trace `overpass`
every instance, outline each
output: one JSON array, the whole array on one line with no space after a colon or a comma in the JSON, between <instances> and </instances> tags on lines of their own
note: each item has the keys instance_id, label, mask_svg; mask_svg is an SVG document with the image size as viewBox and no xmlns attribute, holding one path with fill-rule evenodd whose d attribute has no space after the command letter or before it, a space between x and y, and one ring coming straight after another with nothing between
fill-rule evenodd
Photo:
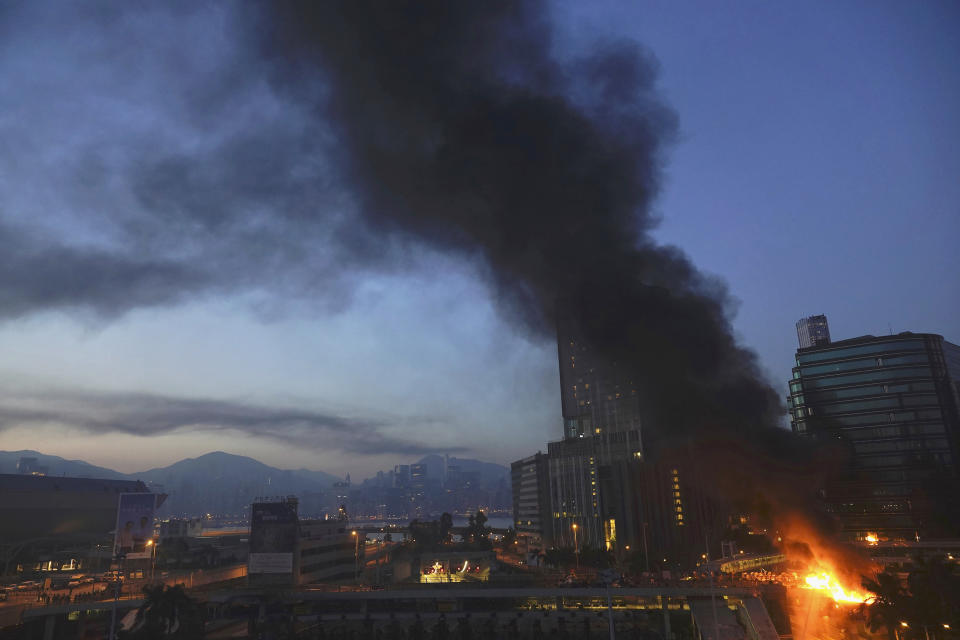
<instances>
[{"instance_id":1,"label":"overpass","mask_svg":"<svg viewBox=\"0 0 960 640\"><path fill-rule=\"evenodd\" d=\"M589 611L606 612L612 624L615 615L622 616L634 610L662 615L663 634L669 639L671 631L671 613L688 615L702 640L780 640L762 601L753 590L741 588L671 587L599 588L521 588L448 585L410 588L406 586L383 590L332 591L324 587L307 585L299 588L281 589L247 588L222 589L199 594L213 617L231 610L247 608L256 618L263 618L268 604L282 603L301 619L384 619L396 616L429 616L507 612ZM27 609L21 613L23 621L45 619L45 629L54 629L57 617L81 611L110 611L113 601L70 603ZM118 602L118 609L128 611L141 605L143 599L129 599Z\"/></svg>"}]
</instances>

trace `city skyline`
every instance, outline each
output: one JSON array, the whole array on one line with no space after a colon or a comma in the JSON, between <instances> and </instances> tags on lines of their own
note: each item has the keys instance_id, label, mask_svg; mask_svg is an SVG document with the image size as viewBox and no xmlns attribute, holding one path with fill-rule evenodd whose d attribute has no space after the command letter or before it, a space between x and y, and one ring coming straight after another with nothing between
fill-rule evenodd
<instances>
[{"instance_id":1,"label":"city skyline","mask_svg":"<svg viewBox=\"0 0 960 640\"><path fill-rule=\"evenodd\" d=\"M85 306L85 298L9 297L0 328L0 346L5 353L0 413L5 449L29 448L129 471L170 463L189 451L229 450L276 465L357 474L391 466L400 456L444 452L506 464L540 449L562 431L555 344L516 327L485 280L483 265L411 244L397 270L347 266L331 280L304 282L296 264L271 264L270 278L242 286L178 291L153 303L100 297L101 306ZM829 316L834 340L904 331L933 332L957 343L959 259L949 246L957 228L959 158L946 142L956 136L960 86L948 66L958 45L947 36L949 6L932 4L900 17L894 7L880 7L863 25L853 9L825 8L796 15L753 7L751 37L740 43L722 39L733 55L717 60L693 36L735 32L733 16L651 8L640 11L611 3L585 17L576 6L553 4L559 40L570 52L584 47L585 34L636 38L659 60L658 90L679 117L679 138L666 153L665 183L653 207L663 221L654 238L680 246L700 268L723 279L741 308L732 325L742 344L757 351L766 377L782 397L793 358L795 320L816 312ZM220 11L159 16L156 36L134 15L73 25L84 37L52 46L71 18L42 7L11 11L19 32L10 35L1 69L19 94L17 118L0 124L23 153L6 160L1 236L11 240L23 229L43 247L110 245L130 221L103 202L125 194L124 206L146 206L103 178L135 148L119 143L122 135L146 136L157 125L175 148L198 131L178 100L194 100L203 73L157 68L156 75L135 82L127 65L90 43L113 43L125 26L146 38L141 62L156 64L155 56L212 27ZM782 55L753 62L753 75L728 68L774 37L783 37ZM214 42L196 52L212 71L228 68L231 45ZM869 44L891 30L915 46L871 57ZM78 97L79 121L68 120L52 97L66 86ZM244 98L267 111L289 107L255 85ZM36 61L30 40L51 43L51 59ZM711 111L703 97L718 87L716 77L728 82ZM152 101L166 85L176 87L176 99ZM216 136L227 136L240 121L219 124ZM685 46L670 39L685 28L691 37ZM786 76L796 80L793 92L775 83ZM119 92L87 90L98 81ZM814 116L824 118L808 141ZM213 260L228 259L229 242ZM90 156L90 143L107 150ZM830 46L813 48L820 35ZM120 122L103 132L108 117ZM112 85L111 74L130 84ZM853 113L867 103L870 114Z\"/></svg>"}]
</instances>

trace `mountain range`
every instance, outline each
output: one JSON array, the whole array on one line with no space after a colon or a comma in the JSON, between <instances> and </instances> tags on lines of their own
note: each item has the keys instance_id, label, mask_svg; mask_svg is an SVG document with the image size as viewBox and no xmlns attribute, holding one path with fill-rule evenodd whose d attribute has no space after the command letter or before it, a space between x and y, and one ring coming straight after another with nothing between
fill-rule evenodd
<instances>
[{"instance_id":1,"label":"mountain range","mask_svg":"<svg viewBox=\"0 0 960 640\"><path fill-rule=\"evenodd\" d=\"M317 503L312 498L327 490L341 478L325 472L305 469L285 470L272 467L249 457L214 451L195 458L188 458L167 466L128 474L90 464L81 460L70 460L30 450L0 451L0 473L17 473L17 464L21 457L33 457L52 476L141 480L155 491L168 494L168 498L158 515L194 516L206 513L239 514L258 496L296 495L308 503ZM509 469L501 465L476 460L451 458L451 464L456 463L465 471L480 471L483 478L488 481L509 477ZM443 457L432 455L423 457L419 462L428 465L428 475L438 477L442 474Z\"/></svg>"}]
</instances>

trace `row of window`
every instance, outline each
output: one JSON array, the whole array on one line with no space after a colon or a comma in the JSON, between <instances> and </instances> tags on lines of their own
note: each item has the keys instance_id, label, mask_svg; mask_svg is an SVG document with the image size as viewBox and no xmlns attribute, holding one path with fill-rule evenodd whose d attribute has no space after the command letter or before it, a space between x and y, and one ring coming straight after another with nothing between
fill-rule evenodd
<instances>
[{"instance_id":1,"label":"row of window","mask_svg":"<svg viewBox=\"0 0 960 640\"><path fill-rule=\"evenodd\" d=\"M803 378L803 390L820 389L852 385L860 383L881 382L887 380L906 378L932 378L930 367L911 367L901 369L877 370L856 374L851 374L815 379ZM801 378L798 370L794 372L795 378Z\"/></svg>"},{"instance_id":2,"label":"row of window","mask_svg":"<svg viewBox=\"0 0 960 640\"><path fill-rule=\"evenodd\" d=\"M852 440L870 440L883 438L934 435L941 435L945 433L945 429L942 423L911 423L892 426L880 426L866 427L844 428L843 432L845 437ZM807 421L796 421L793 425L797 433L804 433L808 431Z\"/></svg>"},{"instance_id":3,"label":"row of window","mask_svg":"<svg viewBox=\"0 0 960 640\"><path fill-rule=\"evenodd\" d=\"M811 405L836 400L886 394L931 391L936 391L933 382L911 382L909 383L885 384L870 385L828 390L797 395L794 400L794 404L798 406L805 403L805 398ZM801 385L799 383L791 383L791 389L798 394L802 389L794 389L793 384Z\"/></svg>"},{"instance_id":4,"label":"row of window","mask_svg":"<svg viewBox=\"0 0 960 640\"><path fill-rule=\"evenodd\" d=\"M829 418L829 424L835 424L839 426L856 426L889 423L939 420L943 417L939 408L928 408L915 411L897 411L844 416L834 416ZM799 424L804 421L794 421Z\"/></svg>"},{"instance_id":5,"label":"row of window","mask_svg":"<svg viewBox=\"0 0 960 640\"><path fill-rule=\"evenodd\" d=\"M924 353L858 359L818 365L800 367L801 376L819 375L840 372L914 364L925 364L929 362L928 354Z\"/></svg>"},{"instance_id":6,"label":"row of window","mask_svg":"<svg viewBox=\"0 0 960 640\"><path fill-rule=\"evenodd\" d=\"M945 438L926 438L928 439L910 440L893 440L874 442L859 442L853 446L858 453L885 453L903 451L930 450L947 450L949 445Z\"/></svg>"},{"instance_id":7,"label":"row of window","mask_svg":"<svg viewBox=\"0 0 960 640\"><path fill-rule=\"evenodd\" d=\"M355 543L351 542L349 544L341 542L327 545L308 548L301 551L301 557L307 557L320 554L338 551L341 551L353 553L355 549Z\"/></svg>"},{"instance_id":8,"label":"row of window","mask_svg":"<svg viewBox=\"0 0 960 640\"><path fill-rule=\"evenodd\" d=\"M909 340L857 346L814 353L798 354L796 358L798 365L862 355L886 353L900 351L912 351L925 349L924 342L920 340Z\"/></svg>"},{"instance_id":9,"label":"row of window","mask_svg":"<svg viewBox=\"0 0 960 640\"><path fill-rule=\"evenodd\" d=\"M920 406L940 406L936 394L919 394L915 395L891 397L823 405L816 407L816 413L824 415L833 415L855 411L867 411L881 409Z\"/></svg>"},{"instance_id":10,"label":"row of window","mask_svg":"<svg viewBox=\"0 0 960 640\"><path fill-rule=\"evenodd\" d=\"M857 461L858 466L865 467L872 467L922 465L925 467L924 471L929 471L929 465L938 463L946 465L951 463L951 457L949 453L932 453L924 452L922 453L911 453L898 455L861 457Z\"/></svg>"},{"instance_id":11,"label":"row of window","mask_svg":"<svg viewBox=\"0 0 960 640\"><path fill-rule=\"evenodd\" d=\"M907 504L897 502L890 502L878 504L867 502L859 502L855 503L838 503L830 505L827 510L836 513L900 513L909 511Z\"/></svg>"},{"instance_id":12,"label":"row of window","mask_svg":"<svg viewBox=\"0 0 960 640\"><path fill-rule=\"evenodd\" d=\"M937 422L932 424L918 424L854 429L844 430L844 436L852 441L873 440L883 438L920 437L927 436L938 436L945 435L945 427Z\"/></svg>"},{"instance_id":13,"label":"row of window","mask_svg":"<svg viewBox=\"0 0 960 640\"><path fill-rule=\"evenodd\" d=\"M352 573L355 569L355 559L351 557L348 559L341 558L302 566L300 572L302 574L307 574L322 570L340 566L344 575Z\"/></svg>"}]
</instances>

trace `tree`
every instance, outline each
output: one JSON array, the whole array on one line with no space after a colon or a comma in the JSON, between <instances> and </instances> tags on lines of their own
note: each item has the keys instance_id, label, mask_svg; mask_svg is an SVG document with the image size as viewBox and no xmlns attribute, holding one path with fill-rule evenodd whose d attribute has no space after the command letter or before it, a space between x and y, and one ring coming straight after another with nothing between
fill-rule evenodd
<instances>
[{"instance_id":1,"label":"tree","mask_svg":"<svg viewBox=\"0 0 960 640\"><path fill-rule=\"evenodd\" d=\"M123 636L132 639L144 640L163 637L176 638L191 638L202 637L204 628L201 612L196 602L186 594L181 584L171 587L161 584L144 587L145 601L138 610L132 630Z\"/></svg>"},{"instance_id":2,"label":"tree","mask_svg":"<svg viewBox=\"0 0 960 640\"><path fill-rule=\"evenodd\" d=\"M908 617L909 611L909 605L908 596L901 587L899 580L895 574L884 572L876 575L874 579L864 577L862 581L863 587L875 595L872 601L861 606L865 609L867 625L871 631L875 631L882 627L886 627L890 640L896 640L896 631L902 621Z\"/></svg>"},{"instance_id":3,"label":"tree","mask_svg":"<svg viewBox=\"0 0 960 640\"><path fill-rule=\"evenodd\" d=\"M466 531L466 538L472 543L482 545L489 542L488 539L490 531L486 526L487 518L483 512L478 510L476 514L470 514L468 521L468 525Z\"/></svg>"},{"instance_id":4,"label":"tree","mask_svg":"<svg viewBox=\"0 0 960 640\"><path fill-rule=\"evenodd\" d=\"M942 558L934 558L915 560L913 569L908 576L908 584L912 602L909 622L925 630L940 630L945 623L955 630L960 622L960 574L956 571L957 565Z\"/></svg>"},{"instance_id":5,"label":"tree","mask_svg":"<svg viewBox=\"0 0 960 640\"><path fill-rule=\"evenodd\" d=\"M439 525L439 537L441 543L446 543L451 541L451 531L453 527L453 519L450 513L445 512L441 514Z\"/></svg>"},{"instance_id":6,"label":"tree","mask_svg":"<svg viewBox=\"0 0 960 640\"><path fill-rule=\"evenodd\" d=\"M914 566L907 577L907 588L904 589L897 575L889 571L877 574L875 579L863 578L863 586L875 594L873 600L864 606L868 626L873 631L884 625L891 640L895 639L899 630L901 638L906 635L918 638L942 637L943 629L956 629L960 624L960 579L955 562L948 562L941 558L914 559Z\"/></svg>"},{"instance_id":7,"label":"tree","mask_svg":"<svg viewBox=\"0 0 960 640\"><path fill-rule=\"evenodd\" d=\"M513 545L517 538L515 528L511 527L506 530L502 539L502 543L504 550L508 549Z\"/></svg>"}]
</instances>

